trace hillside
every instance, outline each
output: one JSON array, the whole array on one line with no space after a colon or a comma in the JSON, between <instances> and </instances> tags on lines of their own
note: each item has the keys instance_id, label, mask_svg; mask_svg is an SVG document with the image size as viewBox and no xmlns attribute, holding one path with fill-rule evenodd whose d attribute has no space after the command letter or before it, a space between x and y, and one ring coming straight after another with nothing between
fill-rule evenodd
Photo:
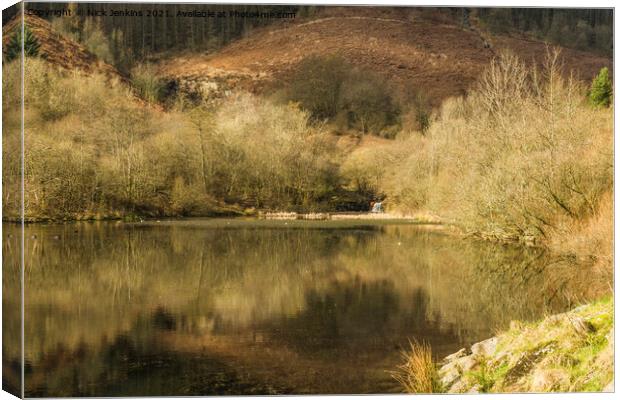
<instances>
[{"instance_id":1,"label":"hillside","mask_svg":"<svg viewBox=\"0 0 620 400\"><path fill-rule=\"evenodd\" d=\"M301 18L255 29L244 37L213 53L196 52L170 53L158 61L157 73L169 83L191 92L198 89L212 92L239 88L260 94L278 85L286 84L302 59L310 55L340 54L352 64L383 76L398 92L407 93L418 90L424 93L431 105L438 106L446 98L466 93L489 61L504 49L510 49L526 61L532 60L541 63L546 53L546 44L539 41L507 36L492 36L477 29L464 29L447 19L416 10L405 12L392 8L347 8L331 7L324 10L311 19ZM43 19L28 15L25 21L41 44L41 53L48 62L68 70L77 70L89 74L94 72L128 81L115 67L99 59L82 45L54 31L50 23ZM611 66L611 59L590 53L571 49L562 49L565 71L574 71L582 80L589 81L602 66ZM19 19L14 18L3 27L3 45L7 44L19 24Z\"/></svg>"},{"instance_id":2,"label":"hillside","mask_svg":"<svg viewBox=\"0 0 620 400\"><path fill-rule=\"evenodd\" d=\"M26 25L32 32L37 39L40 45L39 54L51 64L70 71L79 71L87 74L98 73L113 78L117 78L124 81L126 80L115 67L99 59L80 44L75 41L69 39L54 31L50 23L42 18L30 15L25 15L25 21ZM21 29L21 18L16 16L3 27L2 43L3 41L4 50L17 29Z\"/></svg>"},{"instance_id":3,"label":"hillside","mask_svg":"<svg viewBox=\"0 0 620 400\"><path fill-rule=\"evenodd\" d=\"M489 61L503 49L510 49L523 59L542 62L546 53L546 43L520 38L482 34L476 29L466 30L456 25L431 19L421 14L382 13L380 9L348 8L340 12L333 9L313 20L302 20L258 30L212 54L185 54L168 57L159 63L159 74L172 80L189 81L224 81L229 86L241 87L254 92L260 92L278 82L285 82L301 59L312 54L339 54L355 65L380 74L396 87L404 90L417 89L425 93L434 106L447 97L464 94L468 90ZM601 67L612 65L609 59L589 53L570 49L562 49L566 70L574 70L581 79L589 81Z\"/></svg>"}]
</instances>

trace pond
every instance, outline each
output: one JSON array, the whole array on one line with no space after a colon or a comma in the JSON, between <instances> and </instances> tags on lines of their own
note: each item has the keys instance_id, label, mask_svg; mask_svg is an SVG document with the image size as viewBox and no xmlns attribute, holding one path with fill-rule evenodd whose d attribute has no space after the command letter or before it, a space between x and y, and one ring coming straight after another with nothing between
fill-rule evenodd
<instances>
[{"instance_id":1,"label":"pond","mask_svg":"<svg viewBox=\"0 0 620 400\"><path fill-rule=\"evenodd\" d=\"M511 320L530 320L567 309L596 295L605 282L598 282L589 269L556 259L540 250L479 242L442 234L431 227L399 221L272 221L244 219L199 219L191 220L132 223L108 222L25 226L25 396L117 396L162 395L395 393L403 390L390 374L399 365L410 340L428 341L437 359L507 327ZM3 229L4 386L19 385L19 226L5 223Z\"/></svg>"}]
</instances>

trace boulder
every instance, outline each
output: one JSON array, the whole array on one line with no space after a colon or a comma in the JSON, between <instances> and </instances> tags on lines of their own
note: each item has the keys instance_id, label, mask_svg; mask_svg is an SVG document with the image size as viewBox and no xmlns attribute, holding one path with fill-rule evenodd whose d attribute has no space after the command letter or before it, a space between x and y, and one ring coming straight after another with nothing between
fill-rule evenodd
<instances>
[{"instance_id":1,"label":"boulder","mask_svg":"<svg viewBox=\"0 0 620 400\"><path fill-rule=\"evenodd\" d=\"M456 361L456 365L457 364L459 369L463 372L472 370L474 368L479 365L479 361L478 357L474 354L460 358Z\"/></svg>"},{"instance_id":2,"label":"boulder","mask_svg":"<svg viewBox=\"0 0 620 400\"><path fill-rule=\"evenodd\" d=\"M449 389L451 387L459 380L461 376L461 372L455 363L447 364L442 367L439 371L439 375L441 384L443 388Z\"/></svg>"},{"instance_id":3,"label":"boulder","mask_svg":"<svg viewBox=\"0 0 620 400\"><path fill-rule=\"evenodd\" d=\"M476 343L471 346L471 350L472 354L484 357L489 357L494 354L497 347L498 341L499 341L497 337L495 337Z\"/></svg>"},{"instance_id":4,"label":"boulder","mask_svg":"<svg viewBox=\"0 0 620 400\"><path fill-rule=\"evenodd\" d=\"M439 375L442 386L450 391L450 388L458 383L459 379L463 376L464 372L470 371L478 365L479 361L478 357L472 354L468 355L465 349L462 349L446 358L446 360L453 360L445 363L439 370Z\"/></svg>"},{"instance_id":5,"label":"boulder","mask_svg":"<svg viewBox=\"0 0 620 400\"><path fill-rule=\"evenodd\" d=\"M455 360L464 356L468 355L468 352L466 348L462 348L456 352L449 355L444 358L444 362L447 363L449 363Z\"/></svg>"}]
</instances>

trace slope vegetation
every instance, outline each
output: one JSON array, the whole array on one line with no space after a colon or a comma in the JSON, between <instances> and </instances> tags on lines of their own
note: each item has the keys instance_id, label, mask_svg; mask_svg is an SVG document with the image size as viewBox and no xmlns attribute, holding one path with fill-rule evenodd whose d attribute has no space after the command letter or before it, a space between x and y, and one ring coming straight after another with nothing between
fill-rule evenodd
<instances>
[{"instance_id":1,"label":"slope vegetation","mask_svg":"<svg viewBox=\"0 0 620 400\"><path fill-rule=\"evenodd\" d=\"M115 67L101 60L96 56L90 52L83 46L75 41L66 38L54 30L49 22L41 18L30 15L25 15L25 24L32 32L37 39L40 45L39 53L45 60L51 64L70 71L77 71L88 74L100 74L110 78L117 78L125 82L126 80ZM2 42L5 49L13 36L21 27L21 16L17 16L7 23L3 28Z\"/></svg>"},{"instance_id":2,"label":"slope vegetation","mask_svg":"<svg viewBox=\"0 0 620 400\"><path fill-rule=\"evenodd\" d=\"M484 68L502 49L509 48L523 59L542 63L546 54L546 43L514 37L491 37L475 28L464 29L456 25L431 19L422 14L390 12L381 9L347 8L320 14L314 20L303 20L262 29L225 47L217 53L176 55L160 62L159 73L167 78L229 80L231 84L257 93L277 82L286 82L300 60L312 54L340 54L352 64L380 74L395 86L405 91L413 89L422 91L435 106L448 97L465 94ZM575 50L563 49L563 55L566 71L573 70L581 79L590 80L600 68L611 64L610 59Z\"/></svg>"}]
</instances>

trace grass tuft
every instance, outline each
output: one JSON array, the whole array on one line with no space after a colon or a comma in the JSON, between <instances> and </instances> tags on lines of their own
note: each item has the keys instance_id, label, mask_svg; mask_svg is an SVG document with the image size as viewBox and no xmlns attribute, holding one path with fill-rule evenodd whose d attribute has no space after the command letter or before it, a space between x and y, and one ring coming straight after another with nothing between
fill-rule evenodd
<instances>
[{"instance_id":1,"label":"grass tuft","mask_svg":"<svg viewBox=\"0 0 620 400\"><path fill-rule=\"evenodd\" d=\"M404 363L398 367L398 371L392 373L393 377L402 384L406 391L410 393L442 393L442 389L436 365L433 361L432 356L432 351L430 345L426 342L419 343L418 341L410 342L410 351L403 351Z\"/></svg>"}]
</instances>

